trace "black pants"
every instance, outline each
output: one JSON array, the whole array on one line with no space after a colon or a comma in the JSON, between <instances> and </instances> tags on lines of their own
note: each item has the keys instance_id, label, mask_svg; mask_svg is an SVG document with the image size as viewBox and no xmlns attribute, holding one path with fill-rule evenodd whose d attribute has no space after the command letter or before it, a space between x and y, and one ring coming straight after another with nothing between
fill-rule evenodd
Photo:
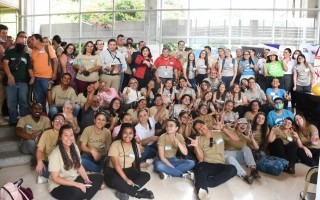
<instances>
[{"instance_id":1,"label":"black pants","mask_svg":"<svg viewBox=\"0 0 320 200\"><path fill-rule=\"evenodd\" d=\"M122 178L113 168L107 167L105 171L104 180L108 187L113 188L122 193L125 193L129 195L134 197L139 189L143 187L150 179L150 174L146 172L139 171L132 167L123 169L124 172L128 178L132 180L135 184L140 186L140 188L135 186L135 187L132 186L127 184Z\"/></svg>"},{"instance_id":2,"label":"black pants","mask_svg":"<svg viewBox=\"0 0 320 200\"><path fill-rule=\"evenodd\" d=\"M100 174L89 174L88 176L90 180L92 183L92 187L88 187L85 194L81 189L77 188L79 187L61 185L57 187L51 191L51 195L55 198L61 200L73 200L92 199L92 198L97 192L100 188L103 182L103 176ZM75 182L85 183L81 176L78 176L75 180Z\"/></svg>"},{"instance_id":3,"label":"black pants","mask_svg":"<svg viewBox=\"0 0 320 200\"><path fill-rule=\"evenodd\" d=\"M290 142L286 145L284 145L283 141L280 139L278 138L268 145L268 148L270 152L270 155L279 157L285 159L289 161L289 165L294 166L297 156L297 151L298 147L296 143L294 142Z\"/></svg>"},{"instance_id":4,"label":"black pants","mask_svg":"<svg viewBox=\"0 0 320 200\"><path fill-rule=\"evenodd\" d=\"M266 77L263 75L259 74L257 80L257 82L262 90L263 90L265 93L267 88L266 85Z\"/></svg>"},{"instance_id":5,"label":"black pants","mask_svg":"<svg viewBox=\"0 0 320 200\"><path fill-rule=\"evenodd\" d=\"M200 188L206 190L208 193L208 187L215 187L227 181L233 177L237 174L237 170L236 169L233 165L223 164L209 163L205 162L201 162L196 165L195 170L195 187L197 192L197 194L200 189Z\"/></svg>"},{"instance_id":6,"label":"black pants","mask_svg":"<svg viewBox=\"0 0 320 200\"><path fill-rule=\"evenodd\" d=\"M298 148L297 152L298 158L300 158L302 163L303 163L311 167L314 166L318 166L319 162L319 157L320 149L311 148L307 148L311 151L312 155L312 158L308 157L305 152L302 148Z\"/></svg>"}]
</instances>

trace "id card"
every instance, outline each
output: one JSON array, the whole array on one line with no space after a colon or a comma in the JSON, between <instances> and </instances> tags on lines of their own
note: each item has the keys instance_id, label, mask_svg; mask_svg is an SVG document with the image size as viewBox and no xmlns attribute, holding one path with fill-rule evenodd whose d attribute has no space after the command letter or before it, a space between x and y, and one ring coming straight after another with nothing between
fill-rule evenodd
<instances>
[{"instance_id":1,"label":"id card","mask_svg":"<svg viewBox=\"0 0 320 200\"><path fill-rule=\"evenodd\" d=\"M164 149L167 151L172 149L172 147L167 145L166 145Z\"/></svg>"},{"instance_id":2,"label":"id card","mask_svg":"<svg viewBox=\"0 0 320 200\"><path fill-rule=\"evenodd\" d=\"M293 140L292 136L288 136L287 139L289 142L292 142Z\"/></svg>"},{"instance_id":3,"label":"id card","mask_svg":"<svg viewBox=\"0 0 320 200\"><path fill-rule=\"evenodd\" d=\"M135 156L133 152L130 152L129 155L130 158L135 158Z\"/></svg>"},{"instance_id":4,"label":"id card","mask_svg":"<svg viewBox=\"0 0 320 200\"><path fill-rule=\"evenodd\" d=\"M223 139L221 138L217 138L215 141L216 144L219 144L223 142Z\"/></svg>"}]
</instances>

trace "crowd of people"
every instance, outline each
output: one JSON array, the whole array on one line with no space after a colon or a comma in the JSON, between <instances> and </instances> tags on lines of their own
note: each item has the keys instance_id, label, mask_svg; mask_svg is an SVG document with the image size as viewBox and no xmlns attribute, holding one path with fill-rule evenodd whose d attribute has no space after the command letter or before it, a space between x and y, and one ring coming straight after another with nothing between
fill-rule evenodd
<instances>
[{"instance_id":1,"label":"crowd of people","mask_svg":"<svg viewBox=\"0 0 320 200\"><path fill-rule=\"evenodd\" d=\"M116 196L122 200L126 200L130 197L154 199L153 191L142 187L150 180L150 174L140 170L153 164L161 180L171 177L179 177L193 180L199 200L210 199L207 187L216 187L237 175L247 183L252 184L254 179L261 178L256 168L256 161L268 154L286 159L289 163L284 170L291 174L295 174L295 164L298 160L309 166L318 165L320 145L318 128L307 121L303 115L295 111L295 101L297 92L310 92L312 85L316 82L312 66L307 63L304 55L298 50L285 49L283 55L279 56L277 52L265 48L263 58L257 58L254 49L246 51L237 48L235 58L229 49L218 48L218 55L211 55L211 46L205 46L197 59L191 48L185 47L185 41L179 41L177 51L173 52L164 47L160 56L154 59L150 49L144 41L139 41L135 50L133 39L118 35L116 39L109 39L105 46L102 40L86 42L82 51L76 55L76 46L70 42L63 47L61 38L57 35L51 40L36 33L28 37L26 32L21 31L16 36L15 43L8 46L6 42L1 43L0 50L2 57L3 79L0 97L6 97L9 114L9 125L16 127L16 134L21 138L20 151L33 156L31 163L38 175L38 183L49 182L49 192L56 199L91 199L99 189L104 189L105 185L116 190ZM0 37L6 41L8 27L0 24ZM244 162L248 169L243 168Z\"/></svg>"}]
</instances>

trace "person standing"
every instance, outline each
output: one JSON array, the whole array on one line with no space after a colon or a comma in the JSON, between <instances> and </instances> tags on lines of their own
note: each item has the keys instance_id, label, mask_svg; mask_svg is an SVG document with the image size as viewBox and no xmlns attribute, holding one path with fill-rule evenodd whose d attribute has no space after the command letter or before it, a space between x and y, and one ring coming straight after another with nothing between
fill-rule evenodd
<instances>
[{"instance_id":1,"label":"person standing","mask_svg":"<svg viewBox=\"0 0 320 200\"><path fill-rule=\"evenodd\" d=\"M3 83L4 74L0 71L0 125L6 125L9 123L3 117L2 108L5 98L5 91ZM2 60L5 52L6 47L6 43L8 31L8 27L2 24L0 24L0 60ZM0 69L3 69L3 66L1 61L0 64Z\"/></svg>"},{"instance_id":2,"label":"person standing","mask_svg":"<svg viewBox=\"0 0 320 200\"><path fill-rule=\"evenodd\" d=\"M43 43L43 37L39 34L33 34L31 40L33 49L31 55L31 59L35 78L34 85L35 98L37 102L40 102L42 106L44 112L46 112L46 101L48 90L48 82L56 80L57 71L58 67L58 61L54 49L50 45L46 47ZM48 52L45 50L48 49Z\"/></svg>"},{"instance_id":3,"label":"person standing","mask_svg":"<svg viewBox=\"0 0 320 200\"><path fill-rule=\"evenodd\" d=\"M27 115L29 112L28 101L27 97L28 91L28 83L33 84L34 80L34 76L32 68L29 54L25 52L25 45L27 36L25 32L22 31L17 34L16 43L13 49L7 50L3 58L3 65L5 73L8 79L5 86L7 103L9 114L9 122L10 126L16 126L18 119L18 113L17 106L19 105L20 116L22 117ZM17 63L16 67L9 67L16 63Z\"/></svg>"}]
</instances>

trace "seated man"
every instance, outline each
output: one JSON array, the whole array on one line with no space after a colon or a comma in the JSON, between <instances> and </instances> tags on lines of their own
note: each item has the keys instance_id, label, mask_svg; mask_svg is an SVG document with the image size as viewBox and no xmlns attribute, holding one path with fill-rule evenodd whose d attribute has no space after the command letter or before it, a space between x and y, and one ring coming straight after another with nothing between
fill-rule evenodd
<instances>
[{"instance_id":1,"label":"seated man","mask_svg":"<svg viewBox=\"0 0 320 200\"><path fill-rule=\"evenodd\" d=\"M186 94L191 96L193 98L189 100L193 103L196 99L196 94L193 88L189 87L188 88L188 83L186 79L184 77L180 77L179 82L180 89L179 90L178 94L176 96L177 100L180 101L182 97Z\"/></svg>"},{"instance_id":2,"label":"seated man","mask_svg":"<svg viewBox=\"0 0 320 200\"><path fill-rule=\"evenodd\" d=\"M227 181L236 175L237 171L233 165L225 164L224 153L224 143L221 131L217 131L219 132L209 130L205 123L201 120L197 120L193 123L193 127L200 136L199 136L194 140L190 138L191 142L190 146L194 147L195 154L199 162L195 168L195 186L198 196L200 200L205 199L209 199L208 191L208 187L215 187Z\"/></svg>"},{"instance_id":3,"label":"seated man","mask_svg":"<svg viewBox=\"0 0 320 200\"><path fill-rule=\"evenodd\" d=\"M217 73L216 69L211 69L209 75L209 77L204 79L205 80L210 82L212 90L215 91L218 89L218 86L220 83L218 79Z\"/></svg>"},{"instance_id":4,"label":"seated man","mask_svg":"<svg viewBox=\"0 0 320 200\"><path fill-rule=\"evenodd\" d=\"M250 88L245 91L245 94L249 102L249 103L254 100L258 100L261 104L261 110L266 113L267 113L267 98L264 91L257 87L257 86L256 82L254 78L249 78L248 81L249 87Z\"/></svg>"},{"instance_id":5,"label":"seated man","mask_svg":"<svg viewBox=\"0 0 320 200\"><path fill-rule=\"evenodd\" d=\"M293 121L294 117L293 114L290 110L284 109L284 103L282 98L277 96L275 96L273 100L274 104L274 110L270 111L268 114L268 124L271 128L277 125L282 125L283 120L288 117L290 117Z\"/></svg>"},{"instance_id":6,"label":"seated man","mask_svg":"<svg viewBox=\"0 0 320 200\"><path fill-rule=\"evenodd\" d=\"M266 92L267 98L269 104L269 108L274 109L274 105L273 98L276 96L281 97L279 98L285 99L287 98L286 91L284 89L280 89L279 86L280 86L280 82L278 77L274 77L271 82L271 84L272 88L267 88ZM289 100L288 98L287 100Z\"/></svg>"},{"instance_id":7,"label":"seated man","mask_svg":"<svg viewBox=\"0 0 320 200\"><path fill-rule=\"evenodd\" d=\"M49 118L41 115L42 111L42 106L41 104L36 102L32 104L31 109L31 114L25 116L19 119L18 123L16 127L16 135L21 138L20 149L21 152L25 154L31 154L34 161L36 154L36 149L37 145L36 144L39 139L39 138L43 131L51 127L51 124ZM34 164L36 163L32 163L32 165Z\"/></svg>"},{"instance_id":8,"label":"seated man","mask_svg":"<svg viewBox=\"0 0 320 200\"><path fill-rule=\"evenodd\" d=\"M71 80L72 76L68 73L64 73L61 78L61 82L60 85L57 85L53 87L51 92L51 84L48 85L48 103L50 106L49 115L52 119L53 115L54 115L62 111L63 104L64 104L66 100L69 100L76 103L78 100L78 98L75 91L70 85ZM77 104L74 107L73 114L76 118L80 110L80 106L81 105Z\"/></svg>"}]
</instances>

